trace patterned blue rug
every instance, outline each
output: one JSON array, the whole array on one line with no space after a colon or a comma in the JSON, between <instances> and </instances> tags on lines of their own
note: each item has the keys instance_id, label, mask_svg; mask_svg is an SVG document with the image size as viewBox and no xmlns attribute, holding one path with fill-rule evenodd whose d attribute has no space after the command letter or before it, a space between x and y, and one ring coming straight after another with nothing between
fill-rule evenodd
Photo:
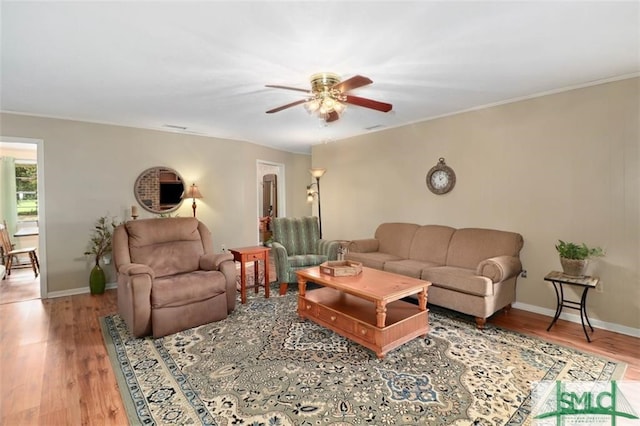
<instances>
[{"instance_id":1,"label":"patterned blue rug","mask_svg":"<svg viewBox=\"0 0 640 426\"><path fill-rule=\"evenodd\" d=\"M159 339L133 339L118 314L101 318L104 339L130 420L132 424L285 425L518 425L529 423L531 383L542 380L603 381L621 378L626 365L491 326L480 332L472 320L443 310L430 310L431 331L426 339L418 338L390 352L380 361L371 351L311 322L299 319L296 313L297 293L291 291L286 297L252 297L246 305L240 305L227 319Z\"/></svg>"}]
</instances>

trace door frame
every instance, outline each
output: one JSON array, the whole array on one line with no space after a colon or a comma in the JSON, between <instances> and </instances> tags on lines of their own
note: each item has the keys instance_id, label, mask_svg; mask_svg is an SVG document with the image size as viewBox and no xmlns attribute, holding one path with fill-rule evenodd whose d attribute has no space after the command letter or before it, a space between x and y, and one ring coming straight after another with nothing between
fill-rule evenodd
<instances>
[{"instance_id":1,"label":"door frame","mask_svg":"<svg viewBox=\"0 0 640 426\"><path fill-rule=\"evenodd\" d=\"M259 226L258 228L259 219L262 215L262 176L266 174L275 174L277 177L277 195L278 193L277 207L278 217L285 217L286 215L285 177L285 164L264 160L256 160L256 181L257 189L256 193L257 203L257 217L255 230L256 234L256 241L260 242ZM265 169L268 169L268 173L264 173Z\"/></svg>"},{"instance_id":2,"label":"door frame","mask_svg":"<svg viewBox=\"0 0 640 426\"><path fill-rule=\"evenodd\" d=\"M44 154L44 139L18 137L0 136L0 143L13 143L36 144L37 154L37 159L38 197L38 229L39 227L38 253L40 268L39 279L40 277L40 298L44 299L48 297L47 276L46 235L45 193Z\"/></svg>"}]
</instances>

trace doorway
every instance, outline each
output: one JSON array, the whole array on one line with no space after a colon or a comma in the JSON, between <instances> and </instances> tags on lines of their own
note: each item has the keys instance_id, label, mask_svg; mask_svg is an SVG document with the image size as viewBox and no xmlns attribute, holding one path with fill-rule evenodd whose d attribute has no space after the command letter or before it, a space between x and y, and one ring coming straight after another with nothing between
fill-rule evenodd
<instances>
[{"instance_id":1,"label":"doorway","mask_svg":"<svg viewBox=\"0 0 640 426\"><path fill-rule=\"evenodd\" d=\"M30 262L11 269L11 274L0 280L0 304L43 298L46 294L46 256L44 252L45 243L44 206L44 181L42 140L21 138L0 137L0 182L2 205L0 212L0 220L7 221L11 243L17 248L35 248L40 264L40 271L36 278Z\"/></svg>"},{"instance_id":2,"label":"doorway","mask_svg":"<svg viewBox=\"0 0 640 426\"><path fill-rule=\"evenodd\" d=\"M257 165L258 225L258 240L259 244L265 245L269 243L271 239L271 220L276 217L281 217L285 216L284 178L284 165L282 164L258 160Z\"/></svg>"}]
</instances>

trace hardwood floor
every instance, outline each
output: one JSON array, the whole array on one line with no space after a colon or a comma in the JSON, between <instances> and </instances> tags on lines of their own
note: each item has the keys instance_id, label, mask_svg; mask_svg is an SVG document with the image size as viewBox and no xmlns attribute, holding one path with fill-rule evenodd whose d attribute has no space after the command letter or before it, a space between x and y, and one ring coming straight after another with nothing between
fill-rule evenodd
<instances>
[{"instance_id":1,"label":"hardwood floor","mask_svg":"<svg viewBox=\"0 0 640 426\"><path fill-rule=\"evenodd\" d=\"M0 425L116 425L127 424L127 418L102 338L98 318L117 311L116 290L108 290L103 296L82 295L43 300L31 300L0 305ZM514 309L507 315L501 313L490 319L489 323L604 356L628 363L625 380L640 380L640 339L596 329L592 344L586 342L580 325L560 320L550 332L546 332L550 317Z\"/></svg>"},{"instance_id":2,"label":"hardwood floor","mask_svg":"<svg viewBox=\"0 0 640 426\"><path fill-rule=\"evenodd\" d=\"M98 321L99 317L116 311L116 293L112 290L100 296L82 295L44 300L34 300L0 305L0 397L0 425L50 425L127 424L127 419L103 341Z\"/></svg>"},{"instance_id":3,"label":"hardwood floor","mask_svg":"<svg viewBox=\"0 0 640 426\"><path fill-rule=\"evenodd\" d=\"M624 362L628 364L624 380L640 380L640 338L635 338L630 336L596 328L594 332L590 335L591 343L587 342L581 325L560 319L548 333L546 329L551 321L551 317L516 309L511 309L508 314L499 313L490 318L488 322L506 329L514 330L523 334L535 336L553 343L574 348L579 350Z\"/></svg>"},{"instance_id":4,"label":"hardwood floor","mask_svg":"<svg viewBox=\"0 0 640 426\"><path fill-rule=\"evenodd\" d=\"M22 269L14 269L9 276L0 280L0 304L11 303L40 298L40 280L34 276L33 270L24 268Z\"/></svg>"}]
</instances>

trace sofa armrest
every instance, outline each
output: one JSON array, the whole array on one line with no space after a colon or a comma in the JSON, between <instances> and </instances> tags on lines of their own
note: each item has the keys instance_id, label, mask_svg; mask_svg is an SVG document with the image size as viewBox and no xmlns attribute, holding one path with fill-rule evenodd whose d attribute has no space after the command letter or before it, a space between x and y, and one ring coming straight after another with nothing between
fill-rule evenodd
<instances>
[{"instance_id":1,"label":"sofa armrest","mask_svg":"<svg viewBox=\"0 0 640 426\"><path fill-rule=\"evenodd\" d=\"M200 269L205 270L220 270L220 266L223 262L228 261L232 261L235 259L231 253L210 253L201 256L199 260L199 265Z\"/></svg>"},{"instance_id":2,"label":"sofa armrest","mask_svg":"<svg viewBox=\"0 0 640 426\"><path fill-rule=\"evenodd\" d=\"M487 259L479 263L476 269L476 274L489 278L495 283L500 282L513 277L520 273L522 269L522 265L520 260L518 257L508 256L499 256Z\"/></svg>"},{"instance_id":3,"label":"sofa armrest","mask_svg":"<svg viewBox=\"0 0 640 426\"><path fill-rule=\"evenodd\" d=\"M360 253L377 252L379 248L379 240L371 238L372 239L368 239L352 240L348 245L348 251L358 252Z\"/></svg>"},{"instance_id":4,"label":"sofa armrest","mask_svg":"<svg viewBox=\"0 0 640 426\"><path fill-rule=\"evenodd\" d=\"M337 260L338 252L340 245L338 241L331 240L327 240L319 239L318 242L318 254L325 255L328 257L328 260Z\"/></svg>"},{"instance_id":5,"label":"sofa armrest","mask_svg":"<svg viewBox=\"0 0 640 426\"><path fill-rule=\"evenodd\" d=\"M148 274L152 281L155 277L155 274L152 268L147 265L143 264L132 263L128 263L120 266L118 273L126 275L130 277L136 275Z\"/></svg>"}]
</instances>

